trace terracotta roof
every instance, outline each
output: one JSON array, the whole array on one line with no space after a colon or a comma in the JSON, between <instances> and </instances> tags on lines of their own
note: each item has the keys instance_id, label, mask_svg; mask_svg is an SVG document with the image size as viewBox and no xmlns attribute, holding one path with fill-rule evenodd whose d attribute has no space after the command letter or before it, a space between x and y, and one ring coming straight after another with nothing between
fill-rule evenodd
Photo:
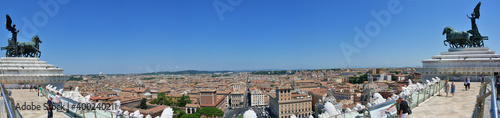
<instances>
[{"instance_id":1,"label":"terracotta roof","mask_svg":"<svg viewBox=\"0 0 500 118\"><path fill-rule=\"evenodd\" d=\"M94 100L96 100L100 98L101 97L92 97L89 99Z\"/></svg>"},{"instance_id":2,"label":"terracotta roof","mask_svg":"<svg viewBox=\"0 0 500 118\"><path fill-rule=\"evenodd\" d=\"M229 90L227 91L216 91L216 94L220 95L221 94L230 94L232 92Z\"/></svg>"},{"instance_id":3,"label":"terracotta roof","mask_svg":"<svg viewBox=\"0 0 500 118\"><path fill-rule=\"evenodd\" d=\"M292 94L292 97L299 97L304 96L308 96L308 94Z\"/></svg>"},{"instance_id":4,"label":"terracotta roof","mask_svg":"<svg viewBox=\"0 0 500 118\"><path fill-rule=\"evenodd\" d=\"M122 88L121 91L130 91L134 89L135 88Z\"/></svg>"},{"instance_id":5,"label":"terracotta roof","mask_svg":"<svg viewBox=\"0 0 500 118\"><path fill-rule=\"evenodd\" d=\"M141 93L147 90L148 89L142 88L143 89L138 88L134 88L134 91L138 92L142 92Z\"/></svg>"},{"instance_id":6,"label":"terracotta roof","mask_svg":"<svg viewBox=\"0 0 500 118\"><path fill-rule=\"evenodd\" d=\"M190 107L199 108L201 106L197 104L186 104L185 108L186 107Z\"/></svg>"},{"instance_id":7,"label":"terracotta roof","mask_svg":"<svg viewBox=\"0 0 500 118\"><path fill-rule=\"evenodd\" d=\"M217 98L214 104L200 104L200 106L207 107L216 107L217 104L221 102L225 99L225 95L216 95L216 99Z\"/></svg>"}]
</instances>

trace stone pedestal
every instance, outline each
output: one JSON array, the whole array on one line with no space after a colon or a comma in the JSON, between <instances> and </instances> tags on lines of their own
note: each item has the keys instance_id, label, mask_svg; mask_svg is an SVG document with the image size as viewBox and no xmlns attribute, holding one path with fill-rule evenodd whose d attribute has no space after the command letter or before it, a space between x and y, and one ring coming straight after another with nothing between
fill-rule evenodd
<instances>
[{"instance_id":1,"label":"stone pedestal","mask_svg":"<svg viewBox=\"0 0 500 118\"><path fill-rule=\"evenodd\" d=\"M44 86L45 85L50 84L54 85L59 88L63 88L64 81L68 80L69 76L63 74L64 69L56 67L52 64L48 64L44 61L40 61L39 58L17 57L2 57L0 60L0 82L4 84L8 88L17 88L21 85L32 84L32 85L37 84Z\"/></svg>"},{"instance_id":2,"label":"stone pedestal","mask_svg":"<svg viewBox=\"0 0 500 118\"><path fill-rule=\"evenodd\" d=\"M448 52L441 52L441 55L432 56L432 58L427 60L422 60L423 68L417 68L417 72L421 73L424 81L432 78L437 76L443 79L450 77L450 80L463 81L467 77L471 77L473 81L478 81L482 75L489 77L492 77L496 73L500 72L500 55L495 53L495 51L491 51L486 47L481 47L479 48L452 48L448 49Z\"/></svg>"}]
</instances>

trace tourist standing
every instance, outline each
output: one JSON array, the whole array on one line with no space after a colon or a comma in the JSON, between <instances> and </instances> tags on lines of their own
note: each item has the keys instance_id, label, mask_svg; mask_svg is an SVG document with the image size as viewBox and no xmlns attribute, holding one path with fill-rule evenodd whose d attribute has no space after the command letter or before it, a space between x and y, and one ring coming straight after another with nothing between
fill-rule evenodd
<instances>
[{"instance_id":1,"label":"tourist standing","mask_svg":"<svg viewBox=\"0 0 500 118\"><path fill-rule=\"evenodd\" d=\"M465 88L466 91L470 89L470 79L467 77L465 80L464 84Z\"/></svg>"},{"instance_id":2,"label":"tourist standing","mask_svg":"<svg viewBox=\"0 0 500 118\"><path fill-rule=\"evenodd\" d=\"M467 85L468 89L466 90L470 90L470 77L469 77L466 82L467 82Z\"/></svg>"},{"instance_id":3,"label":"tourist standing","mask_svg":"<svg viewBox=\"0 0 500 118\"><path fill-rule=\"evenodd\" d=\"M483 74L481 78L481 83L484 83L485 77Z\"/></svg>"},{"instance_id":4,"label":"tourist standing","mask_svg":"<svg viewBox=\"0 0 500 118\"><path fill-rule=\"evenodd\" d=\"M59 108L61 107L60 104L61 100L60 99L60 95L58 91L54 99L54 104L57 112L59 112Z\"/></svg>"},{"instance_id":5,"label":"tourist standing","mask_svg":"<svg viewBox=\"0 0 500 118\"><path fill-rule=\"evenodd\" d=\"M48 112L48 118L52 118L53 116L53 111L52 110L53 106L52 99L51 96L47 102L47 107L46 105Z\"/></svg>"},{"instance_id":6,"label":"tourist standing","mask_svg":"<svg viewBox=\"0 0 500 118\"><path fill-rule=\"evenodd\" d=\"M453 97L455 92L455 87L454 82L452 82L451 87L451 93Z\"/></svg>"},{"instance_id":7,"label":"tourist standing","mask_svg":"<svg viewBox=\"0 0 500 118\"><path fill-rule=\"evenodd\" d=\"M398 112L398 114L399 118L408 118L408 112L410 108L409 108L408 104L404 99L403 101L403 96L400 96L397 101L398 104L399 102L399 106L400 106L397 112Z\"/></svg>"},{"instance_id":8,"label":"tourist standing","mask_svg":"<svg viewBox=\"0 0 500 118\"><path fill-rule=\"evenodd\" d=\"M41 93L41 85L39 85L38 88L38 96L41 97L42 96Z\"/></svg>"},{"instance_id":9,"label":"tourist standing","mask_svg":"<svg viewBox=\"0 0 500 118\"><path fill-rule=\"evenodd\" d=\"M449 87L448 81L447 79L444 85L446 94L446 97L448 97Z\"/></svg>"}]
</instances>

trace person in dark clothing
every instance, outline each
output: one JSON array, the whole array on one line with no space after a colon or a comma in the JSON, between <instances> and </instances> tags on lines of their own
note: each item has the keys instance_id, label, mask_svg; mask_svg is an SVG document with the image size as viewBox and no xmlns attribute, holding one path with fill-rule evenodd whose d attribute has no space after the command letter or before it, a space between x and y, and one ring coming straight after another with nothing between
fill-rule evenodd
<instances>
[{"instance_id":1,"label":"person in dark clothing","mask_svg":"<svg viewBox=\"0 0 500 118\"><path fill-rule=\"evenodd\" d=\"M495 84L497 95L498 97L500 94L500 77L499 77L495 80ZM500 100L499 96L498 98L497 96L497 100Z\"/></svg>"},{"instance_id":2,"label":"person in dark clothing","mask_svg":"<svg viewBox=\"0 0 500 118\"><path fill-rule=\"evenodd\" d=\"M482 75L481 82L482 83L484 83L485 77L486 76Z\"/></svg>"},{"instance_id":3,"label":"person in dark clothing","mask_svg":"<svg viewBox=\"0 0 500 118\"><path fill-rule=\"evenodd\" d=\"M38 97L38 88L37 90L38 86L37 88L38 84L35 84L33 87L35 90L37 94Z\"/></svg>"},{"instance_id":4,"label":"person in dark clothing","mask_svg":"<svg viewBox=\"0 0 500 118\"><path fill-rule=\"evenodd\" d=\"M397 111L399 118L407 118L408 116L408 112L410 108L409 108L408 104L404 99L403 101L403 96L400 96L397 101L399 104L400 105L398 111Z\"/></svg>"},{"instance_id":5,"label":"person in dark clothing","mask_svg":"<svg viewBox=\"0 0 500 118\"><path fill-rule=\"evenodd\" d=\"M48 118L53 118L53 107L52 98L48 98L50 99L47 101L47 107L46 105L48 112Z\"/></svg>"}]
</instances>

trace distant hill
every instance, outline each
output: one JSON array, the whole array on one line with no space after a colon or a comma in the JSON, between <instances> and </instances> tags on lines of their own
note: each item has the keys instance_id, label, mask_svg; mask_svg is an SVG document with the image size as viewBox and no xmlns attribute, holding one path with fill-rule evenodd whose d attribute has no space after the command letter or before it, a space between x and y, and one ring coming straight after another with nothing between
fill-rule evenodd
<instances>
[{"instance_id":1,"label":"distant hill","mask_svg":"<svg viewBox=\"0 0 500 118\"><path fill-rule=\"evenodd\" d=\"M197 74L209 74L218 73L222 73L233 72L231 71L207 71L191 70L186 70L182 71L164 71L158 72L144 73L138 74L141 75L157 75L161 74L168 75L179 75L188 74L192 75Z\"/></svg>"}]
</instances>

